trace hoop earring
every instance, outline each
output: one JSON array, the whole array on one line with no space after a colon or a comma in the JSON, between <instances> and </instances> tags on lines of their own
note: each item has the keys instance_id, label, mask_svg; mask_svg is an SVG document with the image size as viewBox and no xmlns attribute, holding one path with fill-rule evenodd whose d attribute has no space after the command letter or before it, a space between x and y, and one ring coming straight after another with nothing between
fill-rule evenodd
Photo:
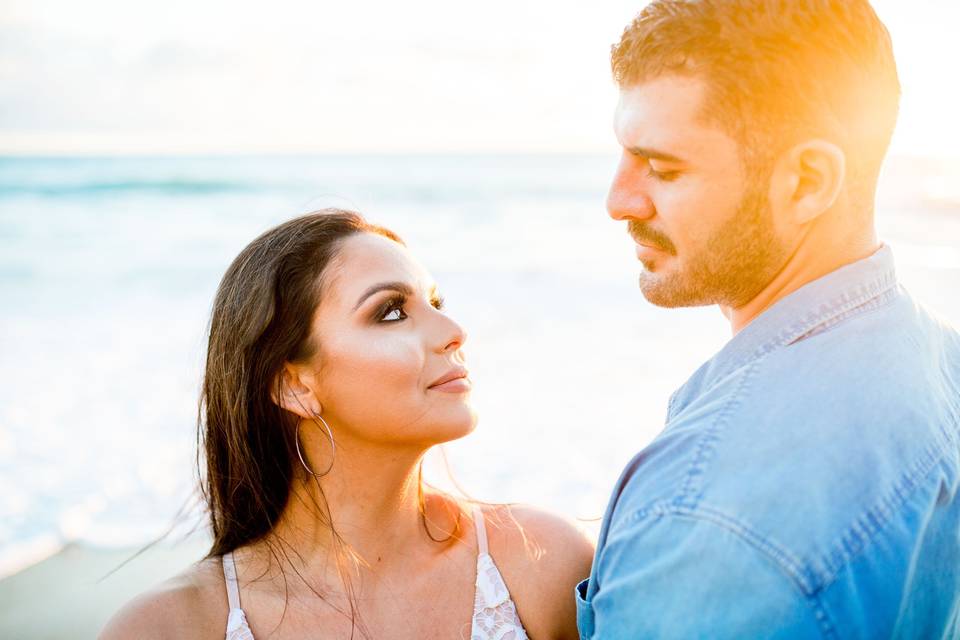
<instances>
[{"instance_id":1,"label":"hoop earring","mask_svg":"<svg viewBox=\"0 0 960 640\"><path fill-rule=\"evenodd\" d=\"M423 461L421 460L418 470L418 503L421 521L425 531L431 540L438 543L444 543L458 537L461 525L462 510L457 504L457 515L453 530L446 538L439 539L434 537L430 531L426 514L426 506L423 488L422 471Z\"/></svg>"},{"instance_id":2,"label":"hoop earring","mask_svg":"<svg viewBox=\"0 0 960 640\"><path fill-rule=\"evenodd\" d=\"M312 470L306 462L301 451L299 438L300 426L300 422L298 422L295 440L296 451L299 459L304 469L314 477L319 478L328 474L332 469L334 461L336 449L335 441L331 429L327 423L319 413L313 413L312 418L318 427L322 424L326 431L331 444L332 458L329 467L322 473L317 473Z\"/></svg>"}]
</instances>

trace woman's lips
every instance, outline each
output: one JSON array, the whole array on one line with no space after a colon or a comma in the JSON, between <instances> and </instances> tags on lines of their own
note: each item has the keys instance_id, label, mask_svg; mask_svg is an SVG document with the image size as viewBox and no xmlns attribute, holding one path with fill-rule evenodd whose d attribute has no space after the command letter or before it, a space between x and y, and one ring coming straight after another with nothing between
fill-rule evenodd
<instances>
[{"instance_id":1,"label":"woman's lips","mask_svg":"<svg viewBox=\"0 0 960 640\"><path fill-rule=\"evenodd\" d=\"M461 393L469 391L473 388L469 378L463 377L458 377L436 385L429 387L429 389L448 393Z\"/></svg>"}]
</instances>

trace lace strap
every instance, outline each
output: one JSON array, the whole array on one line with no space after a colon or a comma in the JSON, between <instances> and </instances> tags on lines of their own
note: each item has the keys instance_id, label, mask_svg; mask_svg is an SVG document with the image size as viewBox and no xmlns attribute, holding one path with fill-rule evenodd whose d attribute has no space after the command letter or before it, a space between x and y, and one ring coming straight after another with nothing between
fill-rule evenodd
<instances>
[{"instance_id":1,"label":"lace strap","mask_svg":"<svg viewBox=\"0 0 960 640\"><path fill-rule=\"evenodd\" d=\"M240 599L236 568L232 552L228 552L222 556L222 563L230 609L240 609Z\"/></svg>"},{"instance_id":2,"label":"lace strap","mask_svg":"<svg viewBox=\"0 0 960 640\"><path fill-rule=\"evenodd\" d=\"M473 505L473 511L474 521L476 528L476 532L479 549L479 554L488 554L488 545L484 519L481 507L478 505Z\"/></svg>"}]
</instances>

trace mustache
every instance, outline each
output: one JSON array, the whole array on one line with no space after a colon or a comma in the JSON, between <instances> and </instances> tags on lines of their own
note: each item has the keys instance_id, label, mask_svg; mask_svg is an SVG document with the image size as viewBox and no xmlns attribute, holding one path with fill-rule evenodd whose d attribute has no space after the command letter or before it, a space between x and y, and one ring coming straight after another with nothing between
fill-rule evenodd
<instances>
[{"instance_id":1,"label":"mustache","mask_svg":"<svg viewBox=\"0 0 960 640\"><path fill-rule=\"evenodd\" d=\"M639 244L649 245L674 255L676 254L676 248L670 239L666 235L644 223L632 219L628 223L628 234Z\"/></svg>"}]
</instances>

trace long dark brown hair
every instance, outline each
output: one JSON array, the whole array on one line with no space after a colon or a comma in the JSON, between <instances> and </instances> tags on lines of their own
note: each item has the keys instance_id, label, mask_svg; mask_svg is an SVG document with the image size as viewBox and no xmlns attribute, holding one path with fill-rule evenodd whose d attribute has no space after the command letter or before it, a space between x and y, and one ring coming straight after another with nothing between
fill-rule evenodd
<instances>
[{"instance_id":1,"label":"long dark brown hair","mask_svg":"<svg viewBox=\"0 0 960 640\"><path fill-rule=\"evenodd\" d=\"M220 283L213 304L198 420L197 464L201 502L205 503L213 540L205 559L215 558L249 544L264 541L276 561L285 558L292 571L303 578L288 557L298 551L286 541L270 539L288 503L296 477L311 477L300 463L296 445L298 417L275 404L283 364L311 359L319 345L310 340L311 320L323 296L324 274L347 238L360 233L375 233L403 245L403 241L391 230L368 222L357 212L330 208L309 213L270 229L246 246L230 265ZM421 524L432 541L452 544L460 541L463 500L442 492L444 510L456 520L452 526L438 524L427 517L424 486L435 489L422 480L422 462L418 472L418 495ZM321 486L317 481L320 503L315 503L317 516L329 527L338 555L336 562L349 598L349 612L327 602L350 618L354 629L367 637L357 611L353 589L342 567L343 556L362 563L336 531ZM193 501L186 502L169 530L101 578L105 579L171 533L185 514L193 511ZM469 498L446 467L448 474L465 501L486 504ZM443 534L439 539L432 535L428 521ZM316 596L325 598L305 581Z\"/></svg>"},{"instance_id":2,"label":"long dark brown hair","mask_svg":"<svg viewBox=\"0 0 960 640\"><path fill-rule=\"evenodd\" d=\"M345 239L359 233L376 233L402 244L397 234L369 222L353 211L325 209L287 221L255 238L235 259L224 274L213 303L198 426L198 462L200 467L201 489L208 511L213 540L207 557L218 556L262 539L274 529L287 504L296 474L301 473L296 452L296 416L279 407L271 396L284 363L308 359L317 347L309 338L310 320L321 299L323 274Z\"/></svg>"}]
</instances>

